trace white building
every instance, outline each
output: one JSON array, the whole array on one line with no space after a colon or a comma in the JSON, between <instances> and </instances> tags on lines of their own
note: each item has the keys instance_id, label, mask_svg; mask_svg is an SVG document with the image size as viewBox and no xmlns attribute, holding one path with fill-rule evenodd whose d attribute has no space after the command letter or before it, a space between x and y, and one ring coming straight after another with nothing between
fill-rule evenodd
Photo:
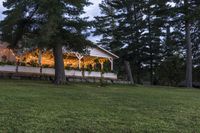
<instances>
[{"instance_id":1,"label":"white building","mask_svg":"<svg viewBox=\"0 0 200 133\"><path fill-rule=\"evenodd\" d=\"M94 46L87 49L88 53L86 54L82 54L75 52L64 52L63 56L64 58L64 62L66 70L65 71L65 75L68 77L83 77L81 76L92 78L101 78L102 76L102 72L104 72L103 76L104 78L113 79L117 79L117 75L113 73L114 67L113 69L114 60L120 57L98 46L94 45ZM54 67L54 63L53 52L50 50L41 50L37 49L27 52L24 53L20 55L16 55L11 49L7 48L8 44L0 44L0 61L1 63L0 68L0 72L11 73L30 74L47 75L54 76L55 71L53 67Z\"/></svg>"}]
</instances>

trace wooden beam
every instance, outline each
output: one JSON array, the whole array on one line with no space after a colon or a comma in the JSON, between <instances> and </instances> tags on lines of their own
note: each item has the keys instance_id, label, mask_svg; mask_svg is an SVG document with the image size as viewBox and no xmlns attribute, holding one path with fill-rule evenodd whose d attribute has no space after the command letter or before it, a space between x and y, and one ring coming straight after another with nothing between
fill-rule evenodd
<instances>
[{"instance_id":1,"label":"wooden beam","mask_svg":"<svg viewBox=\"0 0 200 133\"><path fill-rule=\"evenodd\" d=\"M111 71L115 70L114 69L114 67L113 58L109 58L109 60L111 64Z\"/></svg>"}]
</instances>

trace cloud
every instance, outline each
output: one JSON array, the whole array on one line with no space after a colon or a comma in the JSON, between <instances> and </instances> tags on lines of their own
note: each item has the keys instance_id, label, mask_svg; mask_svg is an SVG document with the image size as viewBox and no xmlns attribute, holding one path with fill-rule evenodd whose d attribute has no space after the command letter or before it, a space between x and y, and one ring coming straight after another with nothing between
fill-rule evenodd
<instances>
[{"instance_id":1,"label":"cloud","mask_svg":"<svg viewBox=\"0 0 200 133\"><path fill-rule=\"evenodd\" d=\"M93 17L95 16L99 16L100 14L99 4L100 4L102 0L90 0L91 3L93 3L93 5L86 7L85 10L86 14L82 16L87 16L91 19L95 18Z\"/></svg>"},{"instance_id":2,"label":"cloud","mask_svg":"<svg viewBox=\"0 0 200 133\"><path fill-rule=\"evenodd\" d=\"M5 0L0 0L0 19L1 21L4 17L5 16L1 13L4 11L3 2Z\"/></svg>"},{"instance_id":3,"label":"cloud","mask_svg":"<svg viewBox=\"0 0 200 133\"><path fill-rule=\"evenodd\" d=\"M101 13L99 8L99 4L103 1L101 0L90 0L91 4L92 3L94 4L90 6L85 8L85 10L86 14L82 15L85 17L89 17L90 20L93 20L95 16L99 16ZM99 41L101 37L99 36L95 36L91 35L91 36L87 38L93 42L98 42Z\"/></svg>"}]
</instances>

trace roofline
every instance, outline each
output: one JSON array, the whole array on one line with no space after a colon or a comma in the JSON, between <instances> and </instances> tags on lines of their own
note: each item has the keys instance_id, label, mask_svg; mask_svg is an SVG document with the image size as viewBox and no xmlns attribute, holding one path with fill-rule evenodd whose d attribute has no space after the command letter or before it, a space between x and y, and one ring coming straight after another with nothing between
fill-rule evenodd
<instances>
[{"instance_id":1,"label":"roofline","mask_svg":"<svg viewBox=\"0 0 200 133\"><path fill-rule=\"evenodd\" d=\"M94 44L94 46L107 53L112 56L116 59L118 59L120 57L115 54L99 46Z\"/></svg>"},{"instance_id":2,"label":"roofline","mask_svg":"<svg viewBox=\"0 0 200 133\"><path fill-rule=\"evenodd\" d=\"M92 45L99 49L107 53L112 56L116 59L118 59L120 57L115 54L99 46L95 44ZM4 42L0 42L0 46L2 44L3 45L7 47L8 45L10 45ZM6 46L6 45L7 45L7 46Z\"/></svg>"}]
</instances>

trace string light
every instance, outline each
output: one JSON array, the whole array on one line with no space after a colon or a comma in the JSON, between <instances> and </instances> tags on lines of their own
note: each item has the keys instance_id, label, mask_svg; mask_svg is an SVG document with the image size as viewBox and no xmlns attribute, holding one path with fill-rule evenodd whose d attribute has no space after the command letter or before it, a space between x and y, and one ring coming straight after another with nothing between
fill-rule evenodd
<instances>
[{"instance_id":1,"label":"string light","mask_svg":"<svg viewBox=\"0 0 200 133\"><path fill-rule=\"evenodd\" d=\"M52 50L43 50L41 53L39 49L36 49L29 52L27 52L21 55L15 55L13 51L13 50L4 47L0 47L0 61L1 61L2 56L6 56L9 61L19 62L24 64L28 66L35 65L39 65L39 56L41 56L41 65L44 66L49 67L53 67L54 65L54 58ZM81 57L81 55L77 53L73 52L69 52L71 53L67 53L63 54L64 59L64 63L65 67L76 68L80 67L79 66L79 59L77 58ZM93 67L93 69L97 62L96 63L97 58L100 64L104 63L109 60L105 58L103 58L93 57L88 55L84 55L80 63L81 67L88 68L86 67L91 66Z\"/></svg>"}]
</instances>

